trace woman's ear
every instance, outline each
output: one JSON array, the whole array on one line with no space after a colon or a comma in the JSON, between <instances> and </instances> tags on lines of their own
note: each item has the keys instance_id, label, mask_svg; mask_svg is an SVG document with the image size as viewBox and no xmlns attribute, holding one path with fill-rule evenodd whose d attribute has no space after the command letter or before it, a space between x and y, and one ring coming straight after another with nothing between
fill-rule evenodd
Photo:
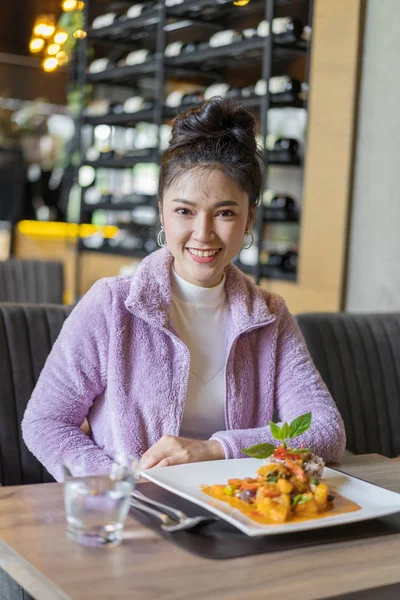
<instances>
[{"instance_id":1,"label":"woman's ear","mask_svg":"<svg viewBox=\"0 0 400 600\"><path fill-rule=\"evenodd\" d=\"M246 231L247 231L251 230L253 226L255 221L256 211L257 207L253 205L254 206L251 206L249 210L249 214L247 222Z\"/></svg>"}]
</instances>

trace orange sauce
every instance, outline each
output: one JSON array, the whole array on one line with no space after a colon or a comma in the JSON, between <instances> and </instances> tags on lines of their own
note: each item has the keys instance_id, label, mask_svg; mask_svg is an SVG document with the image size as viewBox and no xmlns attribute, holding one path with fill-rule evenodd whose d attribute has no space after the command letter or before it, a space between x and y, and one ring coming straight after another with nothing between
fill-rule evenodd
<instances>
[{"instance_id":1,"label":"orange sauce","mask_svg":"<svg viewBox=\"0 0 400 600\"><path fill-rule=\"evenodd\" d=\"M239 510L248 517L260 524L276 525L280 525L267 517L257 513L254 505L249 504L235 497L231 497L224 494L225 485L220 485L208 486L204 485L201 488L204 493L213 498L226 503L232 507ZM328 510L324 511L312 516L308 516L291 515L286 522L302 522L310 520L318 519L330 516L358 511L362 508L357 504L334 492L335 498L333 502L328 503Z\"/></svg>"}]
</instances>

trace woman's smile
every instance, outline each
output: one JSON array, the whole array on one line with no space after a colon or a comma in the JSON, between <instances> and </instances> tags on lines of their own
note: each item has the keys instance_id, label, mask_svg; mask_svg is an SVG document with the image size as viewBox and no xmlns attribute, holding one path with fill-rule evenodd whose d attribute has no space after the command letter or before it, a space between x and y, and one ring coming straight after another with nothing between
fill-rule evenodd
<instances>
[{"instance_id":1,"label":"woman's smile","mask_svg":"<svg viewBox=\"0 0 400 600\"><path fill-rule=\"evenodd\" d=\"M191 257L195 262L202 263L210 263L214 261L220 253L222 249L215 249L201 250L193 248L186 248L187 249Z\"/></svg>"}]
</instances>

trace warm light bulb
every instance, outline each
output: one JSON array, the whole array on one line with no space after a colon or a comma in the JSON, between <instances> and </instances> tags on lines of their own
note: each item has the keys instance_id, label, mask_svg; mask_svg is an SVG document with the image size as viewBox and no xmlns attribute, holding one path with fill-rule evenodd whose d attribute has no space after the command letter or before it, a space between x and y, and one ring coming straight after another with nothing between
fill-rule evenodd
<instances>
[{"instance_id":1,"label":"warm light bulb","mask_svg":"<svg viewBox=\"0 0 400 600\"><path fill-rule=\"evenodd\" d=\"M83 1L79 1L78 0L76 9L80 11L81 11L84 9L85 3Z\"/></svg>"},{"instance_id":2,"label":"warm light bulb","mask_svg":"<svg viewBox=\"0 0 400 600\"><path fill-rule=\"evenodd\" d=\"M29 45L29 50L33 53L35 53L40 52L43 48L45 43L43 39L41 38L32 38Z\"/></svg>"},{"instance_id":3,"label":"warm light bulb","mask_svg":"<svg viewBox=\"0 0 400 600\"><path fill-rule=\"evenodd\" d=\"M57 53L56 57L57 61L60 66L68 62L68 56L66 52L65 51L61 51Z\"/></svg>"},{"instance_id":4,"label":"warm light bulb","mask_svg":"<svg viewBox=\"0 0 400 600\"><path fill-rule=\"evenodd\" d=\"M61 45L65 43L68 37L68 33L66 31L62 30L57 30L54 36L54 42Z\"/></svg>"},{"instance_id":5,"label":"warm light bulb","mask_svg":"<svg viewBox=\"0 0 400 600\"><path fill-rule=\"evenodd\" d=\"M87 35L86 32L80 29L77 29L73 34L73 36L77 39L84 39L86 36Z\"/></svg>"},{"instance_id":6,"label":"warm light bulb","mask_svg":"<svg viewBox=\"0 0 400 600\"><path fill-rule=\"evenodd\" d=\"M249 0L235 0L233 3L234 5L239 6L245 6L251 1Z\"/></svg>"},{"instance_id":7,"label":"warm light bulb","mask_svg":"<svg viewBox=\"0 0 400 600\"><path fill-rule=\"evenodd\" d=\"M62 4L62 7L63 11L68 12L70 12L76 9L78 4L77 0L64 0Z\"/></svg>"},{"instance_id":8,"label":"warm light bulb","mask_svg":"<svg viewBox=\"0 0 400 600\"><path fill-rule=\"evenodd\" d=\"M50 58L46 58L43 62L43 68L46 72L50 72L55 70L57 68L58 64L58 62L56 58L54 57L48 57Z\"/></svg>"},{"instance_id":9,"label":"warm light bulb","mask_svg":"<svg viewBox=\"0 0 400 600\"><path fill-rule=\"evenodd\" d=\"M35 25L33 31L34 34L38 36L42 36L44 31L46 31L47 27L46 23L42 22L43 21L38 21Z\"/></svg>"},{"instance_id":10,"label":"warm light bulb","mask_svg":"<svg viewBox=\"0 0 400 600\"><path fill-rule=\"evenodd\" d=\"M47 25L45 25L42 29L42 37L46 38L46 39L51 37L54 34L55 30L55 26L51 24Z\"/></svg>"},{"instance_id":11,"label":"warm light bulb","mask_svg":"<svg viewBox=\"0 0 400 600\"><path fill-rule=\"evenodd\" d=\"M53 56L51 55L56 55L60 50L61 48L59 44L53 43L47 47L47 54Z\"/></svg>"}]
</instances>

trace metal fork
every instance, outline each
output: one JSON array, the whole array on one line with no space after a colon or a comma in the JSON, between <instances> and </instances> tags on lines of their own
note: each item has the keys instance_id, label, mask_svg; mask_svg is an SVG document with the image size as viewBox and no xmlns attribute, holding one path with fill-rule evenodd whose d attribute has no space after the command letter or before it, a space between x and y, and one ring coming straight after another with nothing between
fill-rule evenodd
<instances>
[{"instance_id":1,"label":"metal fork","mask_svg":"<svg viewBox=\"0 0 400 600\"><path fill-rule=\"evenodd\" d=\"M140 501L155 507L171 516L175 519L179 521L186 519L188 517L183 512L175 508L157 501L151 499L141 492L136 489L131 492L131 497L132 497Z\"/></svg>"},{"instance_id":2,"label":"metal fork","mask_svg":"<svg viewBox=\"0 0 400 600\"><path fill-rule=\"evenodd\" d=\"M132 507L152 516L157 517L162 523L161 528L166 531L173 532L190 529L202 523L215 521L219 519L216 517L203 516L189 517L182 512L169 506L158 503L135 491L130 503ZM143 502L167 510L172 514L176 515L176 521L168 514L142 503ZM140 500L137 499L140 495Z\"/></svg>"}]
</instances>

